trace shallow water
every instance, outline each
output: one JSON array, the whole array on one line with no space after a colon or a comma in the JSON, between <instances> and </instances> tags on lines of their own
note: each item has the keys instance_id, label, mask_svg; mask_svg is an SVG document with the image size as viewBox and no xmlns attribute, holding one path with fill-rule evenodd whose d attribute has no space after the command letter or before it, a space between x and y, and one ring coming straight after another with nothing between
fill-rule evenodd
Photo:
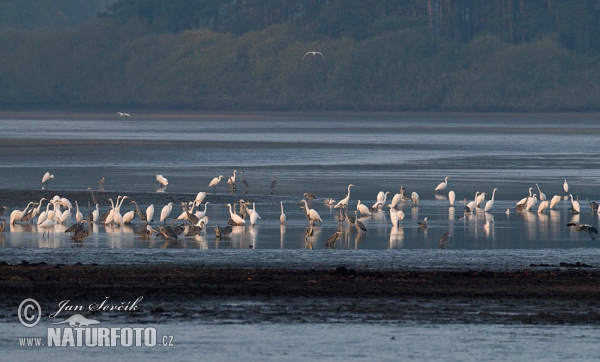
<instances>
[{"instance_id":1,"label":"shallow water","mask_svg":"<svg viewBox=\"0 0 600 362\"><path fill-rule=\"evenodd\" d=\"M530 361L595 360L600 352L599 327L579 326L520 326L456 324L441 325L331 323L325 324L210 324L186 322L180 323L166 323L156 327L158 336L166 335L173 336L172 347L157 346L153 347L19 347L18 337L46 337L46 328L38 327L28 330L19 324L5 324L5 328L0 329L0 341L4 355L25 358L29 361L46 361L53 358L65 358L89 361L114 358L119 359L143 358L150 361L170 360L179 361L189 360L190 356L205 361L294 361L311 359L335 361L362 360L377 360L390 361L407 360L430 361L434 360L459 361L525 360ZM126 325L130 327L149 327L149 325ZM126 326L118 323L114 327Z\"/></svg>"},{"instance_id":2,"label":"shallow water","mask_svg":"<svg viewBox=\"0 0 600 362\"><path fill-rule=\"evenodd\" d=\"M599 214L591 211L586 199L598 200L597 171L600 167L600 151L591 146L600 132L600 126L594 116L450 115L309 115L136 115L126 119L96 114L78 117L37 116L33 119L0 119L2 162L0 166L0 187L9 192L48 187L48 198L65 190L85 190L89 185L96 189L99 177L105 177L104 191L122 194L129 192L147 193L146 202L139 205L143 210L152 202L156 207L154 228L158 229L158 215L173 193L187 195L190 202L200 190L229 203L242 199L255 203L261 218L255 226L235 227L231 237L216 241L212 230L216 224L225 225L230 216L224 202L209 203L207 213L211 219L204 233L197 237L167 242L161 236L146 242L133 233L144 225L137 219L123 228L96 226L82 248L143 248L227 249L231 248L284 249L325 248L326 239L338 229L338 211L321 203L324 198L342 199L346 195L348 183L353 183L349 211L352 216L358 200L369 206L374 205L378 191L389 191L388 203L404 184L409 195L413 190L421 196L418 206L409 201L400 203L398 207L405 215L396 228L391 225L388 208L361 219L368 231L359 234L353 226L344 224L336 249L439 249L441 236L448 231L452 238L442 246L448 249L486 250L491 249L546 249L595 248L598 244L586 233L577 232L564 226L570 221L598 225ZM14 225L0 236L3 248L65 248L76 247L63 230L75 222L72 216L65 224L51 229L46 239L35 224ZM556 209L537 214L537 204L530 212L514 212L515 202L528 195L529 186L538 194L537 184L549 199L554 195L564 196ZM310 204L322 217L323 223L314 229L315 235L307 240L305 231L308 224L299 207L303 192L310 192L320 197ZM487 203L494 188L498 188L491 213L463 214L463 199L472 200L477 191L486 192ZM208 183L217 175L231 176L234 169L242 171L250 186L246 189L241 187L239 171L236 191L232 194L223 180L217 189L208 188ZM562 185L565 178L570 183L569 193L580 196L581 213L573 215ZM442 193L435 193L433 188L449 175L448 188ZM161 189L154 176L159 173L168 178L169 186ZM41 184L41 177L48 170L56 176L47 186ZM284 227L279 224L280 201L288 218ZM458 197L451 207L446 195L452 189ZM181 214L181 207L175 204L170 219ZM108 211L109 201L101 198L101 212ZM122 206L121 214L134 209L128 201ZM417 226L426 216L429 222L426 230ZM277 177L277 187L273 191L268 187L273 177ZM86 215L88 198L78 201ZM8 205L10 210L27 205Z\"/></svg>"},{"instance_id":3,"label":"shallow water","mask_svg":"<svg viewBox=\"0 0 600 362\"><path fill-rule=\"evenodd\" d=\"M92 233L83 245L75 245L64 231L75 219L51 229L47 238L35 224L16 224L0 235L0 259L8 262L87 263L126 265L146 264L238 267L332 268L340 265L368 269L419 268L477 269L516 269L532 265L597 264L600 248L589 236L564 226L569 221L598 225L598 214L592 213L585 199L600 199L597 183L600 156L595 141L600 131L595 115L355 115L318 114L194 115L140 114L124 119L111 115L35 115L28 119L22 115L0 118L0 192L14 193L47 188L48 196L97 186L97 179L105 176L105 194L145 193L142 209L152 203L160 210L176 193L192 200L200 190L208 193L207 200L221 200L208 205L209 225L202 235L170 242L159 236L144 241L133 233L143 225L135 218L133 224L118 228L94 224ZM30 361L66 356L84 361L101 357L188 360L190 356L201 356L206 360L297 360L310 358L332 360L588 360L598 358L598 327L594 326L431 325L378 323L333 323L247 324L237 321L159 323L158 332L175 336L175 347L147 349L109 348L19 348L16 336L30 337L40 335L17 324L12 316L0 323L0 345L6 358L23 357ZM342 225L343 234L332 250L326 250L325 241L338 228L337 211L322 204L322 198L344 198L349 182L357 185L351 189L351 213L359 199L370 207L380 190L389 191L388 202L401 186L420 195L418 207L407 201L398 206L407 216L394 228L386 211L361 219L368 231L360 235L353 226ZM513 206L537 183L548 198L565 194L561 186L567 178L572 195L580 195L582 213L574 215L569 211L570 201L563 200L554 211L516 213ZM224 203L242 199L255 202L261 218L255 226L236 227L230 238L216 239L212 231L216 224L225 225L230 216ZM463 215L462 198L472 200L477 190L488 193L488 201L493 189L498 187L492 212ZM311 192L321 198L311 203L324 220L306 240L307 221L298 207L303 192ZM229 178L234 169L243 170L251 187L230 193L223 181L217 189L208 189L209 180L221 174ZM445 193L436 195L433 190L447 176L451 176ZM166 189L160 189L154 175L162 174L170 180ZM447 200L447 190L455 191L458 201L451 208ZM288 217L284 227L279 224L280 200ZM47 186L40 184L46 170L56 175ZM449 231L451 239L441 248L440 237ZM268 186L275 175L279 183L273 193ZM428 228L422 229L416 223L428 217ZM88 199L78 201L86 215ZM102 212L108 209L108 200L101 199ZM170 217L177 217L182 210L176 206ZM125 202L121 213L133 209ZM9 211L26 205L9 205Z\"/></svg>"}]
</instances>

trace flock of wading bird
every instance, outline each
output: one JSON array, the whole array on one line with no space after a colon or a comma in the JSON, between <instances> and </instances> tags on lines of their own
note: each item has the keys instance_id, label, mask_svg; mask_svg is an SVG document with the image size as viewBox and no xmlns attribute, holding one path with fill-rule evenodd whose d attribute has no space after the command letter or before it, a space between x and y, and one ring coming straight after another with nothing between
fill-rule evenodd
<instances>
[{"instance_id":1,"label":"flock of wading bird","mask_svg":"<svg viewBox=\"0 0 600 362\"><path fill-rule=\"evenodd\" d=\"M179 235L194 236L204 231L209 219L207 212L208 201L202 204L206 196L206 192L199 192L193 201L181 202L182 212L178 217L172 219L173 201L166 204L160 211L160 223L158 231L148 225L154 222L155 207L152 203L142 212L135 200L129 200L136 208L121 215L121 208L128 196L118 196L116 201L109 197L111 208L100 215L99 203L92 189L88 188L91 194L95 209L91 208L91 201L88 201L88 217L84 217L76 200L74 216L77 222L64 231L72 233L71 240L81 243L89 236L90 228L84 229L84 223L100 223L108 227L118 227L131 223L137 214L143 225L136 233L140 238L149 238L155 235L161 235L168 240L178 240ZM417 206L419 202L419 196L415 191L408 196L404 187L386 204L388 192L381 191L377 194L375 203L369 207L357 199L356 209L348 214L352 184L348 184L346 197L338 201L329 198L322 200L324 204L339 210L337 219L340 224L345 222L355 227L358 233L365 233L367 229L357 216L370 216L385 207L389 209L390 221L395 228L405 216L404 212L396 209L397 205L404 202L411 202ZM10 224L36 222L38 229L44 230L42 236L49 235L50 230L56 225L68 222L72 214L72 204L68 199L55 195L52 199L42 198L38 202L32 201L22 210L13 210L10 214ZM578 199L569 194L569 185L565 179L563 186L566 195L554 195L549 201L536 183L538 193L534 193L534 187L529 187L529 195L517 202L515 208L515 212L530 212L537 205L537 212L542 213L547 209L553 210L562 199L570 199L571 203L570 211L575 214L580 213L581 209ZM246 217L252 226L261 218L253 202L251 209L249 201L239 200L239 211L235 210L238 203L230 203L226 205L229 211L230 217L227 225L223 227L216 225L214 231L217 238L226 237L233 231L232 227L246 225ZM313 226L323 221L318 212L308 204L317 197L307 191L300 203L309 224L306 230L306 242L312 247L310 239L314 234ZM485 212L490 212L494 204L495 193L498 189L494 188L491 199L484 204L486 193L477 191L473 200L467 201L465 196L463 210L465 214L471 214L481 209ZM597 228L591 225L572 222L565 225L575 230L587 232L595 240L594 234L598 233ZM343 230L339 229L326 240L325 247L332 247L341 236ZM449 176L433 190L437 193L443 193L447 187ZM227 180L228 185L233 192L235 188L237 169ZM168 186L168 181L163 175L156 175L157 182L163 187ZM287 220L282 201L280 201L281 212L279 219L282 225ZM208 186L216 188L224 176L220 175L212 180ZM587 199L592 211L600 214L599 204ZM444 247L452 235L445 233L440 239L440 246ZM447 194L448 201L452 207L455 201L455 193L451 189ZM42 177L42 183L46 185L54 176L48 172ZM427 228L427 217L417 223L420 228ZM245 190L249 186L242 172L241 182ZM275 177L270 184L272 193L278 183ZM6 223L3 219L0 223L0 233L6 229ZM98 188L103 189L104 177L98 181ZM0 210L0 218L5 214L7 207L3 206ZM47 201L45 211L42 204ZM485 223L489 227L490 220ZM505 212L510 214L510 208ZM170 225L166 225L170 218Z\"/></svg>"}]
</instances>

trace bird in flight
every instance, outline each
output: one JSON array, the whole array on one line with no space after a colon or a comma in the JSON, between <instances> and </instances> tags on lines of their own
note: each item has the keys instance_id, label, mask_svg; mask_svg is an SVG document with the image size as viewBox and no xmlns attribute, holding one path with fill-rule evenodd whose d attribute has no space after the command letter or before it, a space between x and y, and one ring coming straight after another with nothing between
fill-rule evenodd
<instances>
[{"instance_id":1,"label":"bird in flight","mask_svg":"<svg viewBox=\"0 0 600 362\"><path fill-rule=\"evenodd\" d=\"M121 112L117 112L117 116L118 115L122 117L130 117L131 115L127 113Z\"/></svg>"},{"instance_id":2,"label":"bird in flight","mask_svg":"<svg viewBox=\"0 0 600 362\"><path fill-rule=\"evenodd\" d=\"M302 59L304 59L306 56L310 54L314 56L319 55L325 60L325 59L324 55L320 52L316 51L308 51L310 52L306 52Z\"/></svg>"}]
</instances>

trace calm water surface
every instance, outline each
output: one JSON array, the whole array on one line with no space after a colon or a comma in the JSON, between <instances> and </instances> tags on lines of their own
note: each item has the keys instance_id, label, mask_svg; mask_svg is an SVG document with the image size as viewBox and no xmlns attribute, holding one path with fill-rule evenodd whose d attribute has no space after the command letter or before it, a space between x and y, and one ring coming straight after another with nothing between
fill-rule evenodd
<instances>
[{"instance_id":1,"label":"calm water surface","mask_svg":"<svg viewBox=\"0 0 600 362\"><path fill-rule=\"evenodd\" d=\"M55 175L48 186L49 196L69 190L84 190L105 176L105 191L125 195L129 192L147 193L142 209L152 202L159 211L174 193L188 195L191 201L200 190L208 193L208 198L233 202L241 198L255 203L261 218L255 226L236 227L231 237L217 240L212 231L215 224L225 225L230 216L224 201L208 204L209 226L201 236L167 242L161 236L142 241L133 232L143 226L138 219L121 228L96 225L83 246L75 246L64 231L75 219L54 228L46 239L34 223L11 225L0 237L0 259L16 263L24 259L31 262L64 263L201 265L250 267L327 268L342 265L359 268L519 268L533 264L585 263L596 265L600 252L599 243L564 226L571 221L598 225L598 214L591 212L586 199L599 200L598 176L600 153L597 140L600 129L596 116L440 115L177 115L144 114L125 119L112 115L37 115L26 120L21 116L0 118L0 187L4 193L42 189L41 177L47 170ZM297 360L309 358L333 360L590 360L598 356L598 329L593 326L541 326L366 324L294 324L166 323L158 325L159 332L177 336L172 350L94 349L22 349L14 336L35 337L11 317L0 324L0 342L5 357L42 361L54 356L91 360L102 357L184 360L200 354L208 360ZM338 229L337 211L322 204L322 198L343 199L351 182L356 186L351 189L350 210L355 210L358 199L371 207L379 191L389 191L388 202L403 184L409 193L416 191L420 196L418 207L407 201L397 206L407 216L393 227L387 210L361 219L368 231L360 235L353 226L341 225L343 233L334 250L325 249L325 240ZM567 178L572 195L579 195L582 213L571 214L569 201L563 200L554 211L515 213L514 206L537 183L546 196L565 195L561 184ZM298 206L304 191L319 196L311 205L324 219L307 241L305 231L308 224ZM472 200L477 191L486 192L488 201L494 188L498 188L492 211L464 215L462 199ZM208 189L209 180L218 175L230 176L234 170L243 171L251 187L230 192L223 181L218 189ZM448 189L436 195L434 187L450 175ZM170 185L160 190L155 174L167 176ZM279 225L280 200L288 217L285 226ZM446 199L449 189L458 195L453 208ZM451 239L440 249L440 236L449 231ZM268 185L275 176L279 182L273 193ZM425 230L417 225L427 216L429 225ZM78 200L86 215L88 200ZM175 205L171 217L179 216L181 209ZM101 200L101 211L108 210L108 201ZM133 208L125 202L121 214ZM8 205L10 211L27 205Z\"/></svg>"}]
</instances>

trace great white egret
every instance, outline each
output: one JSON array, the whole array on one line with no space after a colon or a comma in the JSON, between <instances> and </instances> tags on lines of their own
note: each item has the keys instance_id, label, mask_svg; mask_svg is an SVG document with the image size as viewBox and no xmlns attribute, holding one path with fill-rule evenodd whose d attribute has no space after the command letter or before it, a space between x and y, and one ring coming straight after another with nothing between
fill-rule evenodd
<instances>
[{"instance_id":1,"label":"great white egret","mask_svg":"<svg viewBox=\"0 0 600 362\"><path fill-rule=\"evenodd\" d=\"M390 203L388 206L390 209L390 220L392 224L394 227L398 226L398 218L397 211Z\"/></svg>"},{"instance_id":2,"label":"great white egret","mask_svg":"<svg viewBox=\"0 0 600 362\"><path fill-rule=\"evenodd\" d=\"M75 202L76 206L76 210L75 217L77 222L80 223L81 223L84 218L83 219L83 215L80 211L78 206L78 202L76 200Z\"/></svg>"},{"instance_id":3,"label":"great white egret","mask_svg":"<svg viewBox=\"0 0 600 362\"><path fill-rule=\"evenodd\" d=\"M43 185L45 183L47 188L50 179L54 178L54 175L49 172L46 172L43 176L42 181Z\"/></svg>"},{"instance_id":4,"label":"great white egret","mask_svg":"<svg viewBox=\"0 0 600 362\"><path fill-rule=\"evenodd\" d=\"M448 199L451 206L455 205L454 204L455 198L456 196L454 191L450 190L448 193Z\"/></svg>"},{"instance_id":5,"label":"great white egret","mask_svg":"<svg viewBox=\"0 0 600 362\"><path fill-rule=\"evenodd\" d=\"M316 51L309 51L307 52L306 52L302 59L303 59L308 55L314 55L312 56L320 55L323 59L324 61L325 59L324 55L320 52Z\"/></svg>"},{"instance_id":6,"label":"great white egret","mask_svg":"<svg viewBox=\"0 0 600 362\"><path fill-rule=\"evenodd\" d=\"M380 191L377 196L376 202L375 202L371 208L373 210L378 210L384 205L387 198L387 196L389 193L390 192L386 192Z\"/></svg>"},{"instance_id":7,"label":"great white egret","mask_svg":"<svg viewBox=\"0 0 600 362\"><path fill-rule=\"evenodd\" d=\"M434 191L442 191L447 187L449 178L450 177L446 176L443 182L437 185Z\"/></svg>"},{"instance_id":8,"label":"great white egret","mask_svg":"<svg viewBox=\"0 0 600 362\"><path fill-rule=\"evenodd\" d=\"M498 189L496 188L493 189L492 198L488 201L486 203L484 209L485 212L489 212L492 208L494 203L495 193Z\"/></svg>"},{"instance_id":9,"label":"great white egret","mask_svg":"<svg viewBox=\"0 0 600 362\"><path fill-rule=\"evenodd\" d=\"M568 184L566 179L565 179L563 184L563 188L565 192L565 194L567 194L569 189L569 184Z\"/></svg>"},{"instance_id":10,"label":"great white egret","mask_svg":"<svg viewBox=\"0 0 600 362\"><path fill-rule=\"evenodd\" d=\"M216 189L216 187L220 182L223 178L225 176L221 175L212 179L208 186L211 187L215 187L215 191Z\"/></svg>"},{"instance_id":11,"label":"great white egret","mask_svg":"<svg viewBox=\"0 0 600 362\"><path fill-rule=\"evenodd\" d=\"M479 194L479 195L476 199L476 203L475 207L477 208L481 207L480 206L485 200L486 193L484 192L483 192Z\"/></svg>"},{"instance_id":12,"label":"great white egret","mask_svg":"<svg viewBox=\"0 0 600 362\"><path fill-rule=\"evenodd\" d=\"M160 222L164 224L166 223L166 220L170 214L172 210L173 203L171 202L170 202L162 208L160 216Z\"/></svg>"},{"instance_id":13,"label":"great white egret","mask_svg":"<svg viewBox=\"0 0 600 362\"><path fill-rule=\"evenodd\" d=\"M357 202L357 211L361 213L362 215L371 216L372 214L368 207L364 204L363 205L359 199Z\"/></svg>"},{"instance_id":14,"label":"great white egret","mask_svg":"<svg viewBox=\"0 0 600 362\"><path fill-rule=\"evenodd\" d=\"M206 193L204 192L199 192L196 197L194 201L196 207L200 206L201 202L202 203L206 196Z\"/></svg>"},{"instance_id":15,"label":"great white egret","mask_svg":"<svg viewBox=\"0 0 600 362\"><path fill-rule=\"evenodd\" d=\"M245 224L245 220L240 216L232 211L232 206L231 204L227 204L227 206L229 209L230 217L233 222L237 225L241 225Z\"/></svg>"},{"instance_id":16,"label":"great white egret","mask_svg":"<svg viewBox=\"0 0 600 362\"><path fill-rule=\"evenodd\" d=\"M205 218L207 210L207 205L209 204L208 200L204 205L204 207L203 211L197 210L194 215L199 219Z\"/></svg>"},{"instance_id":17,"label":"great white egret","mask_svg":"<svg viewBox=\"0 0 600 362\"><path fill-rule=\"evenodd\" d=\"M549 207L552 211L558 203L562 200L562 197L558 195L554 195L551 200L550 203Z\"/></svg>"},{"instance_id":18,"label":"great white egret","mask_svg":"<svg viewBox=\"0 0 600 362\"><path fill-rule=\"evenodd\" d=\"M410 197L414 205L418 205L419 201L419 196L417 192L412 192Z\"/></svg>"},{"instance_id":19,"label":"great white egret","mask_svg":"<svg viewBox=\"0 0 600 362\"><path fill-rule=\"evenodd\" d=\"M281 224L285 224L287 218L284 212L283 203L284 202L280 201L281 214L280 215L280 222Z\"/></svg>"},{"instance_id":20,"label":"great white egret","mask_svg":"<svg viewBox=\"0 0 600 362\"><path fill-rule=\"evenodd\" d=\"M350 197L350 188L356 185L352 184L349 184L348 189L348 191L346 197L338 202L334 207L335 208L347 207Z\"/></svg>"},{"instance_id":21,"label":"great white egret","mask_svg":"<svg viewBox=\"0 0 600 362\"><path fill-rule=\"evenodd\" d=\"M572 194L569 194L570 199L572 204L572 208L574 213L580 213L580 205L578 201L573 198Z\"/></svg>"},{"instance_id":22,"label":"great white egret","mask_svg":"<svg viewBox=\"0 0 600 362\"><path fill-rule=\"evenodd\" d=\"M153 222L153 218L155 210L154 205L152 204L148 206L146 210L146 218L147 222Z\"/></svg>"},{"instance_id":23,"label":"great white egret","mask_svg":"<svg viewBox=\"0 0 600 362\"><path fill-rule=\"evenodd\" d=\"M305 215L308 219L311 224L316 221L317 221L322 224L322 220L318 212L314 209L309 208L307 203L306 200L302 199L301 201L305 210Z\"/></svg>"},{"instance_id":24,"label":"great white egret","mask_svg":"<svg viewBox=\"0 0 600 362\"><path fill-rule=\"evenodd\" d=\"M541 201L545 201L546 199L546 195L542 192L541 191L541 190L538 184L536 182L536 186L538 190L539 194L539 200Z\"/></svg>"},{"instance_id":25,"label":"great white egret","mask_svg":"<svg viewBox=\"0 0 600 362\"><path fill-rule=\"evenodd\" d=\"M254 201L252 205L253 207L252 209L248 208L247 209L249 217L250 223L250 225L254 225L258 219L262 219L261 218L257 211L256 213L255 207L255 203Z\"/></svg>"},{"instance_id":26,"label":"great white egret","mask_svg":"<svg viewBox=\"0 0 600 362\"><path fill-rule=\"evenodd\" d=\"M539 213L543 213L546 208L548 208L550 202L548 200L544 200L539 204L537 212Z\"/></svg>"},{"instance_id":27,"label":"great white egret","mask_svg":"<svg viewBox=\"0 0 600 362\"><path fill-rule=\"evenodd\" d=\"M532 197L532 193L533 187L530 187L529 190L529 196L522 199L516 203L517 207L519 205L525 204L530 197Z\"/></svg>"},{"instance_id":28,"label":"great white egret","mask_svg":"<svg viewBox=\"0 0 600 362\"><path fill-rule=\"evenodd\" d=\"M232 189L236 188L235 187L236 175L237 170L234 169L233 171L233 175L232 176L228 178L227 182Z\"/></svg>"},{"instance_id":29,"label":"great white egret","mask_svg":"<svg viewBox=\"0 0 600 362\"><path fill-rule=\"evenodd\" d=\"M536 205L537 203L537 194L534 193L527 201L525 206L525 210L528 211L530 211L532 207Z\"/></svg>"}]
</instances>

